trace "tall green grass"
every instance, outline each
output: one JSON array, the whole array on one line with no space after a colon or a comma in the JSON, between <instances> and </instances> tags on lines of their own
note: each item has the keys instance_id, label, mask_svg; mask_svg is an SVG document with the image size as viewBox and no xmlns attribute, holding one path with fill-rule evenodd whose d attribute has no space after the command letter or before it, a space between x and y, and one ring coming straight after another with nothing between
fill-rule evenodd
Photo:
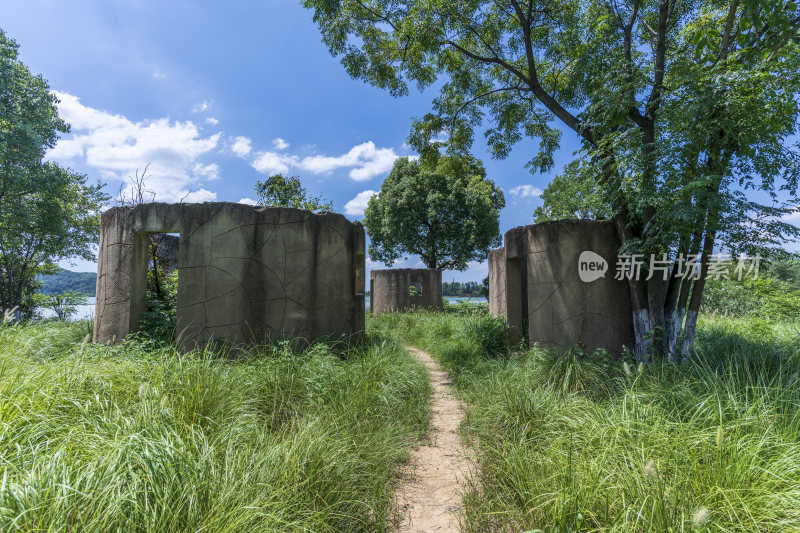
<instances>
[{"instance_id":1,"label":"tall green grass","mask_svg":"<svg viewBox=\"0 0 800 533\"><path fill-rule=\"evenodd\" d=\"M496 342L503 322L481 314L416 313L380 317L375 326L431 351L453 376L457 390L469 406L462 430L476 448L479 469L465 489L465 531L613 531L617 532L738 531L800 532L800 323L771 324L757 319L704 318L700 321L696 357L686 366L658 365L641 366L575 352L566 355L536 348L515 354L497 351Z\"/></svg>"},{"instance_id":2,"label":"tall green grass","mask_svg":"<svg viewBox=\"0 0 800 533\"><path fill-rule=\"evenodd\" d=\"M398 342L371 332L363 346L349 348L319 343L303 351L284 345L251 353L233 361L212 352L181 354L170 348L154 349L136 341L110 348L85 342L86 323L51 323L0 328L0 531L130 532L355 531L386 531L395 519L391 493L397 468L427 427L429 386L425 369L411 359Z\"/></svg>"}]
</instances>

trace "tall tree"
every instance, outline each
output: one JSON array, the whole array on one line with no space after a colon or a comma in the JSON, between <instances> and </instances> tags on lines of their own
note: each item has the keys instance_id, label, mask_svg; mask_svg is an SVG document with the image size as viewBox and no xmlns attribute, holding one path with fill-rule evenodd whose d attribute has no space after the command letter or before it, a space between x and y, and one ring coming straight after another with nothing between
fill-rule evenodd
<instances>
[{"instance_id":1,"label":"tall tree","mask_svg":"<svg viewBox=\"0 0 800 533\"><path fill-rule=\"evenodd\" d=\"M398 159L382 186L379 194L371 198L365 211L364 225L371 239L369 249L370 257L390 266L404 254L418 254L428 269L465 270L469 261L484 259L491 247L499 244L499 212L505 204L502 191L488 178L482 164L474 158L441 157L433 162L421 163L404 158Z\"/></svg>"},{"instance_id":2,"label":"tall tree","mask_svg":"<svg viewBox=\"0 0 800 533\"><path fill-rule=\"evenodd\" d=\"M53 269L55 261L70 257L82 257L89 260L94 259L91 245L96 242L99 229L99 208L108 199L101 191L101 185L88 185L86 177L42 160L46 150L54 146L59 134L70 130L68 125L57 116L57 100L49 91L47 83L41 76L33 75L18 58L18 45L0 30L0 309L18 308L25 314L31 310L33 292L37 284L36 274Z\"/></svg>"},{"instance_id":3,"label":"tall tree","mask_svg":"<svg viewBox=\"0 0 800 533\"><path fill-rule=\"evenodd\" d=\"M313 197L296 176L286 177L280 174L269 176L265 181L258 181L256 185L256 192L261 205L271 206L288 207L313 211L329 210L333 209L333 204L320 197Z\"/></svg>"},{"instance_id":4,"label":"tall tree","mask_svg":"<svg viewBox=\"0 0 800 533\"><path fill-rule=\"evenodd\" d=\"M440 92L430 113L414 123L409 141L424 155L445 146L451 153L466 152L472 143L475 127L487 122L485 135L493 155L503 158L524 137L536 139L539 148L528 164L533 171L548 171L561 136L555 121L581 141L585 157L596 166L604 200L611 205L623 252L673 261L700 251L703 275L696 279L680 276L677 267L667 283L644 267L643 276L629 280L638 358L690 356L697 316L712 250L725 246L736 252L774 244L798 234L797 228L776 220L796 205L800 164L797 146L789 146L797 130L800 78L800 11L796 2L781 0L484 0L303 0L312 10L330 52L341 57L347 72L400 96L407 93L410 81L423 88L440 80ZM793 204L778 204L775 194L782 191ZM756 189L767 203L756 202Z\"/></svg>"}]
</instances>

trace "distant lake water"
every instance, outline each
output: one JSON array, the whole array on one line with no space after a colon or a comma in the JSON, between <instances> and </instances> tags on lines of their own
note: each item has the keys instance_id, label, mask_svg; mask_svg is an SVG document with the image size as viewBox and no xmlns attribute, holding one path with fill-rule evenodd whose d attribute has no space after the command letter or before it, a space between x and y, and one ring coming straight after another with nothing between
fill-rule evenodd
<instances>
[{"instance_id":1,"label":"distant lake water","mask_svg":"<svg viewBox=\"0 0 800 533\"><path fill-rule=\"evenodd\" d=\"M77 306L77 312L70 318L73 320L77 320L92 319L94 316L96 299L92 297L87 299L87 304L85 305ZM455 303L463 301L467 301L477 303L483 303L487 302L487 299L483 297L444 297L448 302ZM43 318L49 318L54 316L54 312L49 309L44 309L40 311ZM370 306L370 297L365 297L365 310L369 310Z\"/></svg>"},{"instance_id":2,"label":"distant lake water","mask_svg":"<svg viewBox=\"0 0 800 533\"><path fill-rule=\"evenodd\" d=\"M76 313L72 315L71 320L78 320L91 319L94 317L96 297L91 297L87 299L87 304L84 305L76 306ZM50 318L56 315L51 309L40 309L40 313L43 318Z\"/></svg>"}]
</instances>

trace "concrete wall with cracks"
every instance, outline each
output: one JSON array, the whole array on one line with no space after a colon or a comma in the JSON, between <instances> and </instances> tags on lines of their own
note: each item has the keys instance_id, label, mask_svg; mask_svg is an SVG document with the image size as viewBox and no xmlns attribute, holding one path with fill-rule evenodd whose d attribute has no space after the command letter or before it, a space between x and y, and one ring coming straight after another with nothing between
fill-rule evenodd
<instances>
[{"instance_id":1,"label":"concrete wall with cracks","mask_svg":"<svg viewBox=\"0 0 800 533\"><path fill-rule=\"evenodd\" d=\"M370 278L370 308L373 316L386 312L402 311L415 308L420 309L442 309L442 270L422 269L386 269L384 270L372 270ZM417 294L411 294L411 286L415 286Z\"/></svg>"},{"instance_id":2,"label":"concrete wall with cracks","mask_svg":"<svg viewBox=\"0 0 800 533\"><path fill-rule=\"evenodd\" d=\"M197 204L145 204L134 207L115 207L103 213L99 255L94 338L96 342L117 343L139 327L139 318L146 308L147 243L152 233L179 233L178 261L179 265L177 332L182 347L189 349L211 341L223 340L235 344L260 343L278 338L312 339L321 337L338 338L362 334L364 330L365 244L363 226L335 213L315 213L291 208L257 207L241 204L220 202Z\"/></svg>"},{"instance_id":3,"label":"concrete wall with cracks","mask_svg":"<svg viewBox=\"0 0 800 533\"><path fill-rule=\"evenodd\" d=\"M529 342L565 350L578 345L590 352L601 347L615 354L621 353L625 346L632 348L634 344L631 307L627 282L613 279L619 242L611 221L563 220L514 228L505 234L504 247L489 253L490 310L493 315L506 317L510 326L509 342L513 345L519 341L527 325ZM579 256L584 251L591 251L601 256L609 266L605 277L589 282L581 281L578 270Z\"/></svg>"}]
</instances>

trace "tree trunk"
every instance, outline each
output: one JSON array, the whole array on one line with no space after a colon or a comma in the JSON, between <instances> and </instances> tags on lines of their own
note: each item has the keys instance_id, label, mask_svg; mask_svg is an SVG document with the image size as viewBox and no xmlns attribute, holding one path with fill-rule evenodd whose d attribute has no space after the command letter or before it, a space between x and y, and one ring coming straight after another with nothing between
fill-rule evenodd
<instances>
[{"instance_id":1,"label":"tree trunk","mask_svg":"<svg viewBox=\"0 0 800 533\"><path fill-rule=\"evenodd\" d=\"M679 261L681 257L679 256L674 265L667 296L665 303L666 323L667 361L676 362L679 354L681 333L692 283L686 272L681 272ZM698 253L701 239L701 231L696 229L691 238L691 244L683 242L678 252L687 258Z\"/></svg>"},{"instance_id":2,"label":"tree trunk","mask_svg":"<svg viewBox=\"0 0 800 533\"><path fill-rule=\"evenodd\" d=\"M637 362L648 362L650 357L652 339L649 334L651 325L651 319L648 307L646 283L641 280L630 278L628 284L630 293L635 342L634 351ZM632 238L632 232L628 226L627 216L621 212L613 218L614 224L621 243L624 244Z\"/></svg>"},{"instance_id":3,"label":"tree trunk","mask_svg":"<svg viewBox=\"0 0 800 533\"><path fill-rule=\"evenodd\" d=\"M710 230L706 235L703 246L700 271L700 276L694 283L688 309L686 315L686 320L681 351L681 362L685 364L689 361L695 340L697 320L710 261L710 257L713 252L715 233Z\"/></svg>"}]
</instances>

